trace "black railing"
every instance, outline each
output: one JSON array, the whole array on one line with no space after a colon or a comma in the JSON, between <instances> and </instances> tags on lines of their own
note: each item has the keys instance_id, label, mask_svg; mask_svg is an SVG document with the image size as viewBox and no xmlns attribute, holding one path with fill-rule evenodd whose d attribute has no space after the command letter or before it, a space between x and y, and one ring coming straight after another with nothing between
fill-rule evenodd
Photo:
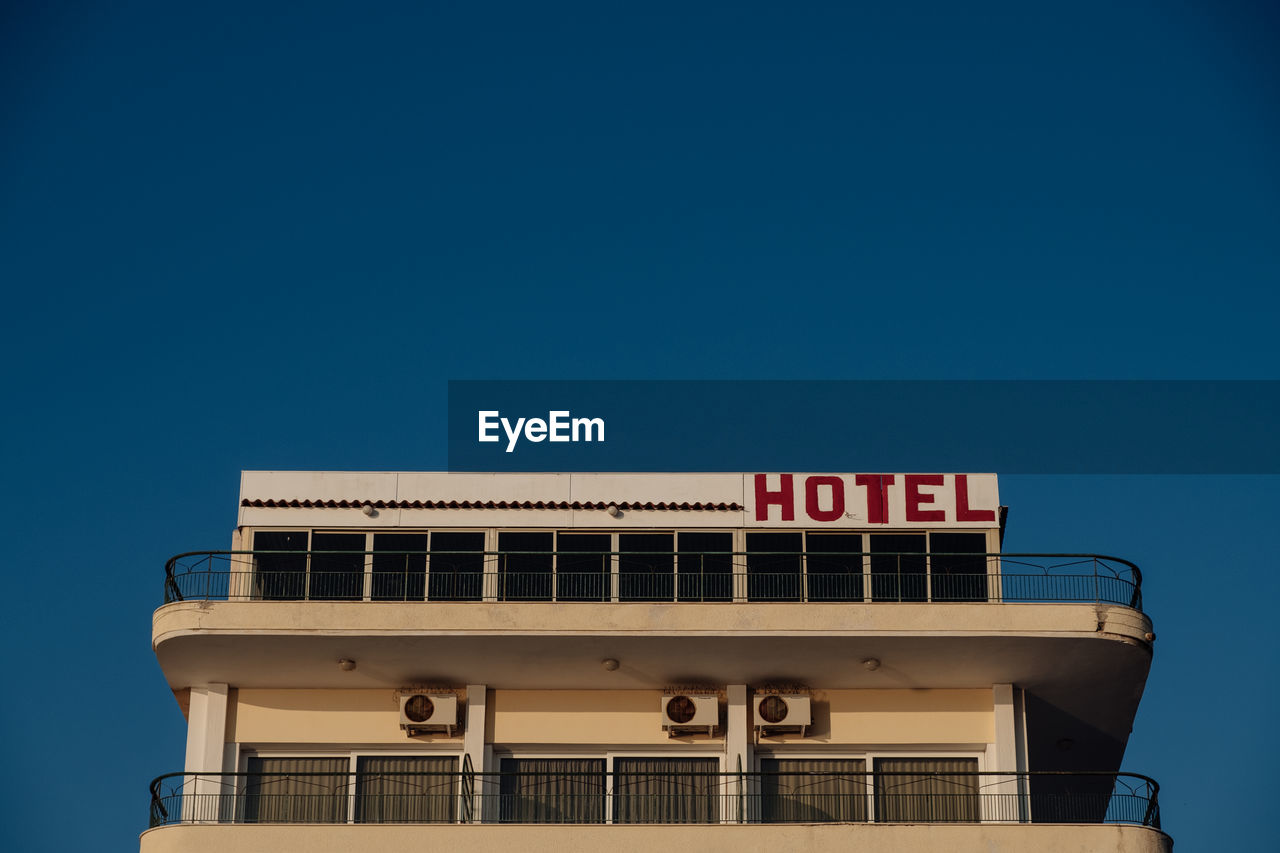
<instances>
[{"instance_id":1,"label":"black railing","mask_svg":"<svg viewBox=\"0 0 1280 853\"><path fill-rule=\"evenodd\" d=\"M166 563L164 600L392 601L791 602L1081 602L1115 604L1141 609L1141 573L1135 564L1115 557L1086 554L1021 554L762 552L687 553L683 552L502 552L216 551L179 554Z\"/></svg>"},{"instance_id":2,"label":"black railing","mask_svg":"<svg viewBox=\"0 0 1280 853\"><path fill-rule=\"evenodd\" d=\"M643 823L1015 823L1120 824L1160 827L1157 782L1139 774L1099 772L782 772L774 773L554 772L471 773L469 762L460 773L173 773L151 782L150 827L187 823L263 824L272 823L545 823L568 824Z\"/></svg>"}]
</instances>

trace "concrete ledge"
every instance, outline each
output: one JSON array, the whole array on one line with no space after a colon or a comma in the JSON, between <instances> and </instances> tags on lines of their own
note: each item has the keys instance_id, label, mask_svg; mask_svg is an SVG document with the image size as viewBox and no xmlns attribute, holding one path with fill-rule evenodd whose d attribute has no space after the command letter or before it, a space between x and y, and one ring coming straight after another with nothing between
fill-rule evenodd
<instances>
[{"instance_id":1,"label":"concrete ledge","mask_svg":"<svg viewBox=\"0 0 1280 853\"><path fill-rule=\"evenodd\" d=\"M1084 825L913 825L831 824L823 825L639 825L617 826L487 825L354 825L172 826L148 830L141 835L141 853L350 853L429 849L454 850L519 850L528 853L638 853L657 850L712 851L727 853L777 853L781 850L880 853L916 853L923 850L944 850L950 853L1022 853L1031 849L1039 853L1172 853L1172 840L1160 831L1144 827Z\"/></svg>"},{"instance_id":2,"label":"concrete ledge","mask_svg":"<svg viewBox=\"0 0 1280 853\"><path fill-rule=\"evenodd\" d=\"M801 603L683 603L435 602L193 601L164 605L153 613L153 646L158 649L167 640L190 634L353 635L448 636L540 635L733 636L864 636L902 634L914 636L1018 635L1035 636L1081 636L1104 632L1145 644L1152 622L1141 612L1120 606L1087 604Z\"/></svg>"}]
</instances>

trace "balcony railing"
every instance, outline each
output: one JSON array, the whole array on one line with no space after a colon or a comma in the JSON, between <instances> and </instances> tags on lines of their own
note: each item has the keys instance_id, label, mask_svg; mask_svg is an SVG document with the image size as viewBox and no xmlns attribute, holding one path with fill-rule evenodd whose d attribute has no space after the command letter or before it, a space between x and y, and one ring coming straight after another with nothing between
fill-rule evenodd
<instances>
[{"instance_id":1,"label":"balcony railing","mask_svg":"<svg viewBox=\"0 0 1280 853\"><path fill-rule=\"evenodd\" d=\"M166 563L164 603L187 600L274 601L397 601L722 602L990 602L995 603L1084 602L1141 608L1141 573L1135 564L1115 557L1087 554L1044 554L756 552L697 553L653 552L262 551L209 551L178 554Z\"/></svg>"},{"instance_id":2,"label":"balcony railing","mask_svg":"<svg viewBox=\"0 0 1280 853\"><path fill-rule=\"evenodd\" d=\"M874 823L1012 823L1125 824L1159 828L1158 784L1143 775L1108 772L909 772L664 773L660 772L463 772L446 773L173 773L151 782L150 827L184 823L256 824L281 823L420 823L651 824Z\"/></svg>"}]
</instances>

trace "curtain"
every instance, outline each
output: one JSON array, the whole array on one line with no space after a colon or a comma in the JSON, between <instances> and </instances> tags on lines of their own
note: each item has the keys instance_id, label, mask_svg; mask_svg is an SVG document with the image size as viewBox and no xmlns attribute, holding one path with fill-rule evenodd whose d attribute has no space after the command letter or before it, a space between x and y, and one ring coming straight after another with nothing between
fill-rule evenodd
<instances>
[{"instance_id":1,"label":"curtain","mask_svg":"<svg viewBox=\"0 0 1280 853\"><path fill-rule=\"evenodd\" d=\"M719 819L718 803L721 783L718 760L713 758L619 758L615 760L613 800L615 823L716 823Z\"/></svg>"},{"instance_id":2,"label":"curtain","mask_svg":"<svg viewBox=\"0 0 1280 853\"><path fill-rule=\"evenodd\" d=\"M978 759L908 758L908 759L876 759L876 820L892 822L975 822L979 820L978 777L970 774L978 771ZM904 775L878 775L883 773Z\"/></svg>"},{"instance_id":3,"label":"curtain","mask_svg":"<svg viewBox=\"0 0 1280 853\"><path fill-rule=\"evenodd\" d=\"M455 757L365 757L358 760L356 823L431 823L452 822L457 819L458 761Z\"/></svg>"},{"instance_id":4,"label":"curtain","mask_svg":"<svg viewBox=\"0 0 1280 853\"><path fill-rule=\"evenodd\" d=\"M865 759L835 760L763 759L761 763L761 821L767 823L804 822L858 822L866 820L868 784Z\"/></svg>"},{"instance_id":5,"label":"curtain","mask_svg":"<svg viewBox=\"0 0 1280 853\"><path fill-rule=\"evenodd\" d=\"M503 822L528 823L604 823L605 761L601 759L502 759L499 818Z\"/></svg>"},{"instance_id":6,"label":"curtain","mask_svg":"<svg viewBox=\"0 0 1280 853\"><path fill-rule=\"evenodd\" d=\"M244 809L243 823L337 823L346 821L350 778L349 759L345 758L250 758L242 800Z\"/></svg>"}]
</instances>

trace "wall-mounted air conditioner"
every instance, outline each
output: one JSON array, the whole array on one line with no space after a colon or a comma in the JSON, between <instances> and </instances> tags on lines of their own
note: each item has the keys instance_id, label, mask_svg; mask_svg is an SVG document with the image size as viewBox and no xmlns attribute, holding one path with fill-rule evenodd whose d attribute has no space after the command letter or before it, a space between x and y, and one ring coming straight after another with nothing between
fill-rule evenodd
<instances>
[{"instance_id":1,"label":"wall-mounted air conditioner","mask_svg":"<svg viewBox=\"0 0 1280 853\"><path fill-rule=\"evenodd\" d=\"M809 695L791 694L768 694L756 696L754 707L755 727L765 731L787 729L799 729L803 735L812 722L811 699Z\"/></svg>"},{"instance_id":2,"label":"wall-mounted air conditioner","mask_svg":"<svg viewBox=\"0 0 1280 853\"><path fill-rule=\"evenodd\" d=\"M458 697L454 694L415 692L401 693L399 698L400 712L400 727L407 732L410 736L435 731L445 731L451 736L458 727Z\"/></svg>"},{"instance_id":3,"label":"wall-mounted air conditioner","mask_svg":"<svg viewBox=\"0 0 1280 853\"><path fill-rule=\"evenodd\" d=\"M708 734L712 734L719 721L719 701L716 695L679 694L662 696L660 700L660 708L662 728L672 734L705 728Z\"/></svg>"}]
</instances>

